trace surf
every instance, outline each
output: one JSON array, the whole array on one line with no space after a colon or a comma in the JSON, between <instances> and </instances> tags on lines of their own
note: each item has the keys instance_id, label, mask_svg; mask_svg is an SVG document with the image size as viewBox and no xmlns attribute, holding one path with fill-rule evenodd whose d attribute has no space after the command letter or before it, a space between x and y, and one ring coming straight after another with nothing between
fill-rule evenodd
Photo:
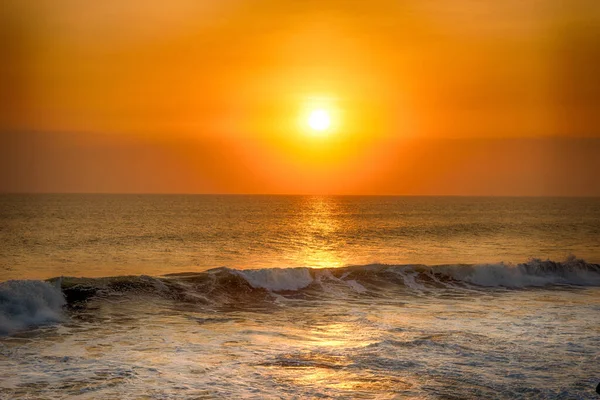
<instances>
[{"instance_id":1,"label":"surf","mask_svg":"<svg viewBox=\"0 0 600 400\"><path fill-rule=\"evenodd\" d=\"M56 277L46 281L30 280L13 280L0 283L0 334L8 334L28 327L63 321L65 307L81 307L93 299L99 300L120 296L159 298L206 307L266 307L284 299L313 299L324 298L341 300L365 296L385 296L435 295L445 290L460 291L522 290L550 287L556 289L573 287L600 286L600 265L572 257L562 262L534 259L519 264L499 263L492 264L408 265L373 264L321 269L301 268L235 269L223 267L201 272L188 272L157 276L121 276L98 278Z\"/></svg>"}]
</instances>

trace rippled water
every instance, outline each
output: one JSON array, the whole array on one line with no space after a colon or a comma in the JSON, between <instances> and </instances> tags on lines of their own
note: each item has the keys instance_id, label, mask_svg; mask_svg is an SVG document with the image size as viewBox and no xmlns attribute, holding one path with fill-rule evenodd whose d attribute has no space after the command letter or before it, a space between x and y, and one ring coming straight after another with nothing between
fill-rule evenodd
<instances>
[{"instance_id":1,"label":"rippled water","mask_svg":"<svg viewBox=\"0 0 600 400\"><path fill-rule=\"evenodd\" d=\"M43 398L119 399L242 398L596 399L595 387L600 381L600 328L599 201L595 199L557 199L181 196L112 196L54 195L50 196L0 196L2 207L0 274L0 286L0 398L15 399Z\"/></svg>"},{"instance_id":2,"label":"rippled water","mask_svg":"<svg viewBox=\"0 0 600 400\"><path fill-rule=\"evenodd\" d=\"M91 276L162 274L183 271L196 271L223 266L239 268L302 267L334 267L375 263L405 264L412 263L426 264L523 262L530 258L562 260L572 253L590 262L600 262L600 199L543 198L381 197L256 196L64 195L0 195L0 241L3 255L0 259L0 280L28 277L36 279L62 275Z\"/></svg>"}]
</instances>

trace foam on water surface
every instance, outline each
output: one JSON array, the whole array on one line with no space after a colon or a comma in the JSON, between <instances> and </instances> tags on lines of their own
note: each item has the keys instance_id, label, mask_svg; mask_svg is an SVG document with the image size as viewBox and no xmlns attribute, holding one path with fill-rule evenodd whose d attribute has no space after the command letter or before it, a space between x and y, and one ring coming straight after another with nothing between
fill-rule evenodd
<instances>
[{"instance_id":1,"label":"foam on water surface","mask_svg":"<svg viewBox=\"0 0 600 400\"><path fill-rule=\"evenodd\" d=\"M29 327L62 321L64 317L62 308L66 303L65 299L61 291L60 282L53 284L44 281L24 280L11 280L13 281L0 282L0 334L7 334L21 330Z\"/></svg>"},{"instance_id":2,"label":"foam on water surface","mask_svg":"<svg viewBox=\"0 0 600 400\"><path fill-rule=\"evenodd\" d=\"M266 303L270 291L261 286L256 288L230 271L212 271L209 275L223 275L209 286L202 286L213 278L192 276L159 279L166 287L159 291L149 278L97 282L98 294L65 309L65 320L51 328L28 328L0 338L0 398L137 398L368 398L471 399L488 398L509 399L523 397L535 399L562 398L593 399L599 341L597 322L591 317L600 311L600 287L549 286L530 290L487 287L478 290L453 284L445 286L424 277L423 291L403 286L399 276L397 285L379 287L373 284L390 272L388 266L368 267L370 271L380 271L378 275L357 280L356 272L315 279L308 286L291 291L286 285L270 286L281 289ZM211 303L190 301L182 289L189 290L210 289L207 297L221 300ZM65 277L62 285L72 288L83 283ZM367 291L354 290L356 281ZM234 292L243 292L245 297L234 298Z\"/></svg>"},{"instance_id":3,"label":"foam on water surface","mask_svg":"<svg viewBox=\"0 0 600 400\"><path fill-rule=\"evenodd\" d=\"M296 290L304 288L312 283L313 279L308 268L293 268L291 269L270 269L248 270L237 270L235 272L244 278L253 288L263 288L269 290L275 291Z\"/></svg>"}]
</instances>

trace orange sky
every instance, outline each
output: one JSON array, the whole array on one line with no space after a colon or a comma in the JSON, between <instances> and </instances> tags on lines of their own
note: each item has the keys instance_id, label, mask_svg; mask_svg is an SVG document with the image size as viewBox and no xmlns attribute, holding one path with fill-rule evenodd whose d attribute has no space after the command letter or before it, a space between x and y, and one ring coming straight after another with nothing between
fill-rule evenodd
<instances>
[{"instance_id":1,"label":"orange sky","mask_svg":"<svg viewBox=\"0 0 600 400\"><path fill-rule=\"evenodd\" d=\"M366 194L549 195L600 195L600 73L600 1L473 1L251 1L145 0L86 2L75 0L39 0L34 3L8 0L0 17L0 106L0 191L85 192L288 193ZM336 122L325 136L312 135L301 122L314 102L324 104Z\"/></svg>"}]
</instances>

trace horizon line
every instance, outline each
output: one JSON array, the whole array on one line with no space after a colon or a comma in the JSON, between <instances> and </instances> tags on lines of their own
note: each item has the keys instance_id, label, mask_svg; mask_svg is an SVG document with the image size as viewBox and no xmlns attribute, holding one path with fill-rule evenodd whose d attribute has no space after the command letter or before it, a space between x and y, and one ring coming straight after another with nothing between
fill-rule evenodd
<instances>
[{"instance_id":1,"label":"horizon line","mask_svg":"<svg viewBox=\"0 0 600 400\"><path fill-rule=\"evenodd\" d=\"M0 195L119 195L142 196L146 195L151 196L267 196L296 197L318 196L323 197L448 197L495 198L600 198L600 195L506 195L484 194L392 194L361 194L313 193L212 193L190 192L22 192L0 191Z\"/></svg>"}]
</instances>

